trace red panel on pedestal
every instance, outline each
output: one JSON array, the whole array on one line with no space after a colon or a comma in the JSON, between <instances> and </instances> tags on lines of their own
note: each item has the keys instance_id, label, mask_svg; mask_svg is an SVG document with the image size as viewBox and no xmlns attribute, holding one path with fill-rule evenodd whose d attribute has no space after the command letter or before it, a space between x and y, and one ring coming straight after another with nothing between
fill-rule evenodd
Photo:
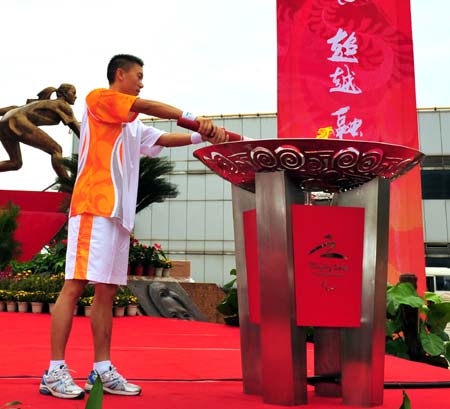
<instances>
[{"instance_id":1,"label":"red panel on pedestal","mask_svg":"<svg viewBox=\"0 0 450 409\"><path fill-rule=\"evenodd\" d=\"M256 210L252 210L243 212L243 219L246 261L247 277L248 300L249 308L249 321L253 323L260 323L260 288L259 281L258 258L257 220L256 215Z\"/></svg>"},{"instance_id":2,"label":"red panel on pedestal","mask_svg":"<svg viewBox=\"0 0 450 409\"><path fill-rule=\"evenodd\" d=\"M364 208L292 205L295 284L296 292L296 321L299 326L337 327L359 327L361 316L362 270L364 232Z\"/></svg>"}]
</instances>

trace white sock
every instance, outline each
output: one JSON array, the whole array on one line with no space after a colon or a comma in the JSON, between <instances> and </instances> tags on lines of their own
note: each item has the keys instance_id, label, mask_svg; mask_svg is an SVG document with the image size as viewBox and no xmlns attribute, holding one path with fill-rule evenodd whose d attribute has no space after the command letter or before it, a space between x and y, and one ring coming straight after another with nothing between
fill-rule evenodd
<instances>
[{"instance_id":1,"label":"white sock","mask_svg":"<svg viewBox=\"0 0 450 409\"><path fill-rule=\"evenodd\" d=\"M106 361L94 362L93 370L94 369L97 373L101 374L109 370L111 366L111 361L109 360L104 360Z\"/></svg>"},{"instance_id":2,"label":"white sock","mask_svg":"<svg viewBox=\"0 0 450 409\"><path fill-rule=\"evenodd\" d=\"M65 360L50 360L49 368L49 372L50 372L54 369L61 366L66 364Z\"/></svg>"}]
</instances>

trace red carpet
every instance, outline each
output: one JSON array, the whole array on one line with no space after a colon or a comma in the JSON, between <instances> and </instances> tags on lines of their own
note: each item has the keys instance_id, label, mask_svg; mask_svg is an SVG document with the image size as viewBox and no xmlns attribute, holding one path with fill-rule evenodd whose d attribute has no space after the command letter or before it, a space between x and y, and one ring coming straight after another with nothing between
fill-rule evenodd
<instances>
[{"instance_id":1,"label":"red carpet","mask_svg":"<svg viewBox=\"0 0 450 409\"><path fill-rule=\"evenodd\" d=\"M115 318L112 357L114 363L125 376L143 386L143 394L138 397L105 396L103 409L142 408L164 408L177 409L214 407L231 409L256 408L274 409L283 407L263 404L260 397L244 395L242 391L239 344L239 329L223 325L146 317ZM49 334L50 316L46 314L14 313L0 313L0 408L4 403L14 400L23 402L22 409L76 408L84 409L86 401L67 401L40 395L38 391L39 380L49 361ZM68 348L68 363L75 372L74 376L82 385L92 365L92 355L89 320L83 317L75 317L72 335ZM450 381L450 371L386 356L386 381ZM449 389L433 389L417 390L407 389L413 409L435 409L450 408L448 401ZM315 398L311 388L308 409L330 409L343 407L339 399ZM401 390L386 390L383 408L399 409L402 399ZM308 361L311 366L313 353L312 347L308 352Z\"/></svg>"}]
</instances>

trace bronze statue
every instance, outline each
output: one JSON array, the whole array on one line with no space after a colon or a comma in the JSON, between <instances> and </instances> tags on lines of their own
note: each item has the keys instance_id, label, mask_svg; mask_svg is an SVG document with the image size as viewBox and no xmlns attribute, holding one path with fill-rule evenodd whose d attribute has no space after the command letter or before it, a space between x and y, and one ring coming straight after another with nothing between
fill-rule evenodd
<instances>
[{"instance_id":1,"label":"bronze statue","mask_svg":"<svg viewBox=\"0 0 450 409\"><path fill-rule=\"evenodd\" d=\"M3 116L0 120L0 141L9 156L9 160L0 161L0 172L19 170L22 166L22 156L20 148L20 142L44 151L51 155L52 166L59 177L67 177L67 171L60 162L62 158L62 147L38 126L57 125L62 121L67 126L79 137L80 133L79 124L73 113L72 106L76 99L76 88L70 84L61 84L59 88L47 87L38 94L38 99L27 100L27 104L22 106L12 106L0 108L0 112ZM49 99L54 92L56 92L57 99Z\"/></svg>"}]
</instances>

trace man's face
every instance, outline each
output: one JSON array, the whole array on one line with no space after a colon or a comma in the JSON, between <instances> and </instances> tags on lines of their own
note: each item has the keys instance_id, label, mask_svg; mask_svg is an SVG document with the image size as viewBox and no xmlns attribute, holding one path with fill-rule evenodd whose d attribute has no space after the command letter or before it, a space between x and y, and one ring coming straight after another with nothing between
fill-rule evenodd
<instances>
[{"instance_id":1,"label":"man's face","mask_svg":"<svg viewBox=\"0 0 450 409\"><path fill-rule=\"evenodd\" d=\"M121 78L120 85L120 92L127 94L136 96L139 95L141 88L143 88L143 68L138 64L134 64L128 71L122 70L120 77Z\"/></svg>"}]
</instances>

